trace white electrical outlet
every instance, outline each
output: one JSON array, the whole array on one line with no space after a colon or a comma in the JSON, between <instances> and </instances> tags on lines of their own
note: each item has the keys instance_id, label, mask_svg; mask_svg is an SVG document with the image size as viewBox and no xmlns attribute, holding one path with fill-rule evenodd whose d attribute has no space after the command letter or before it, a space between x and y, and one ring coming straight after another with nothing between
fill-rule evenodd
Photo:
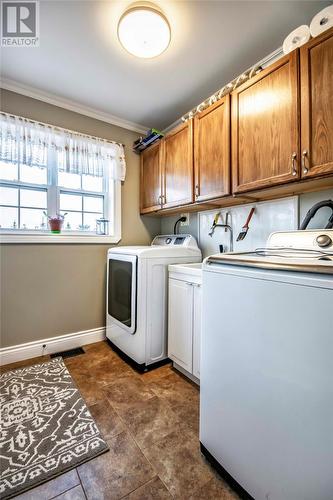
<instances>
[{"instance_id":1,"label":"white electrical outlet","mask_svg":"<svg viewBox=\"0 0 333 500\"><path fill-rule=\"evenodd\" d=\"M189 226L190 220L190 214L188 213L183 213L179 216L184 217L186 217L186 221L184 222L180 222L180 225L183 226Z\"/></svg>"}]
</instances>

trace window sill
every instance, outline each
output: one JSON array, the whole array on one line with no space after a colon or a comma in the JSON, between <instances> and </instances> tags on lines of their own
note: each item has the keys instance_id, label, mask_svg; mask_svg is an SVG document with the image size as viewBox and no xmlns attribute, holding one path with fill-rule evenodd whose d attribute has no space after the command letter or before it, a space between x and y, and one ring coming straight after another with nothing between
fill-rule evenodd
<instances>
[{"instance_id":1,"label":"window sill","mask_svg":"<svg viewBox=\"0 0 333 500\"><path fill-rule=\"evenodd\" d=\"M0 233L0 243L3 244L116 244L121 240L121 236L111 236L77 235L55 234L48 233L46 234L39 234L5 233Z\"/></svg>"}]
</instances>

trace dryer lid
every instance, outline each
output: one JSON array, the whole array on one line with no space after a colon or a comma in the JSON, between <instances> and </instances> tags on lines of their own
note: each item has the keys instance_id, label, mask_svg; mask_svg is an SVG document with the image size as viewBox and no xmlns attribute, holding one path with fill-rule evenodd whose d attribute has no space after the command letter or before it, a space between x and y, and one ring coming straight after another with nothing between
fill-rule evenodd
<instances>
[{"instance_id":1,"label":"dryer lid","mask_svg":"<svg viewBox=\"0 0 333 500\"><path fill-rule=\"evenodd\" d=\"M201 250L197 247L168 246L157 246L143 246L139 247L135 246L129 247L116 247L109 249L108 253L109 257L113 254L124 255L135 255L141 258L153 258L168 257L172 258L179 257L191 257L195 256L197 257L201 257Z\"/></svg>"},{"instance_id":2,"label":"dryer lid","mask_svg":"<svg viewBox=\"0 0 333 500\"><path fill-rule=\"evenodd\" d=\"M126 255L136 255L142 257L164 257L171 256L173 257L200 256L201 252L197 244L196 240L192 235L184 234L176 235L173 234L169 235L158 235L153 240L151 246L119 246L109 249L108 253L109 255L114 253Z\"/></svg>"}]
</instances>

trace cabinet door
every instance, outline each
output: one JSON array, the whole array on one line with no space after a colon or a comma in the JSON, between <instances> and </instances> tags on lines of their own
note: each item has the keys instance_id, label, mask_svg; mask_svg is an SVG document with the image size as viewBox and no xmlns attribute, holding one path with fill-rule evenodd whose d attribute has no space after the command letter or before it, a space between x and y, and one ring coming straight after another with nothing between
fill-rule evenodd
<instances>
[{"instance_id":1,"label":"cabinet door","mask_svg":"<svg viewBox=\"0 0 333 500\"><path fill-rule=\"evenodd\" d=\"M193 199L193 121L189 120L166 135L163 141L163 167L162 171L163 179L163 207L167 208L192 203Z\"/></svg>"},{"instance_id":2,"label":"cabinet door","mask_svg":"<svg viewBox=\"0 0 333 500\"><path fill-rule=\"evenodd\" d=\"M239 192L266 187L298 179L299 175L298 88L298 53L295 51L281 59L242 85L232 93L232 160L233 188L234 192Z\"/></svg>"},{"instance_id":3,"label":"cabinet door","mask_svg":"<svg viewBox=\"0 0 333 500\"><path fill-rule=\"evenodd\" d=\"M169 300L168 335L168 357L170 358L187 371L192 372L192 337L193 315L193 288L191 284L175 279L169 279Z\"/></svg>"},{"instance_id":4,"label":"cabinet door","mask_svg":"<svg viewBox=\"0 0 333 500\"><path fill-rule=\"evenodd\" d=\"M202 112L197 115L194 120L194 147L195 199L198 201L225 196L230 194L230 96L228 95Z\"/></svg>"},{"instance_id":5,"label":"cabinet door","mask_svg":"<svg viewBox=\"0 0 333 500\"><path fill-rule=\"evenodd\" d=\"M201 314L202 308L201 304L202 298L202 290L201 285L194 285L193 294L193 375L200 379L200 367L201 345Z\"/></svg>"},{"instance_id":6,"label":"cabinet door","mask_svg":"<svg viewBox=\"0 0 333 500\"><path fill-rule=\"evenodd\" d=\"M161 208L161 144L160 142L149 147L141 153L141 168L140 191L141 194L140 199L141 213L147 213L155 211Z\"/></svg>"},{"instance_id":7,"label":"cabinet door","mask_svg":"<svg viewBox=\"0 0 333 500\"><path fill-rule=\"evenodd\" d=\"M301 112L301 138L302 168L302 177L309 177L333 173L333 28L320 36L313 39L300 49L301 61L301 97L302 101Z\"/></svg>"}]
</instances>

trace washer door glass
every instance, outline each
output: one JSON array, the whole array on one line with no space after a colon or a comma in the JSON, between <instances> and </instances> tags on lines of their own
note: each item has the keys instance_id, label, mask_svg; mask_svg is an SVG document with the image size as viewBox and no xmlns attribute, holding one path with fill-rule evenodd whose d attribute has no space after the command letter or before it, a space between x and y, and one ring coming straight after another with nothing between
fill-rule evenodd
<instances>
[{"instance_id":1,"label":"washer door glass","mask_svg":"<svg viewBox=\"0 0 333 500\"><path fill-rule=\"evenodd\" d=\"M109 258L108 267L108 313L114 320L131 333L135 333L136 325L136 256L113 256Z\"/></svg>"}]
</instances>

